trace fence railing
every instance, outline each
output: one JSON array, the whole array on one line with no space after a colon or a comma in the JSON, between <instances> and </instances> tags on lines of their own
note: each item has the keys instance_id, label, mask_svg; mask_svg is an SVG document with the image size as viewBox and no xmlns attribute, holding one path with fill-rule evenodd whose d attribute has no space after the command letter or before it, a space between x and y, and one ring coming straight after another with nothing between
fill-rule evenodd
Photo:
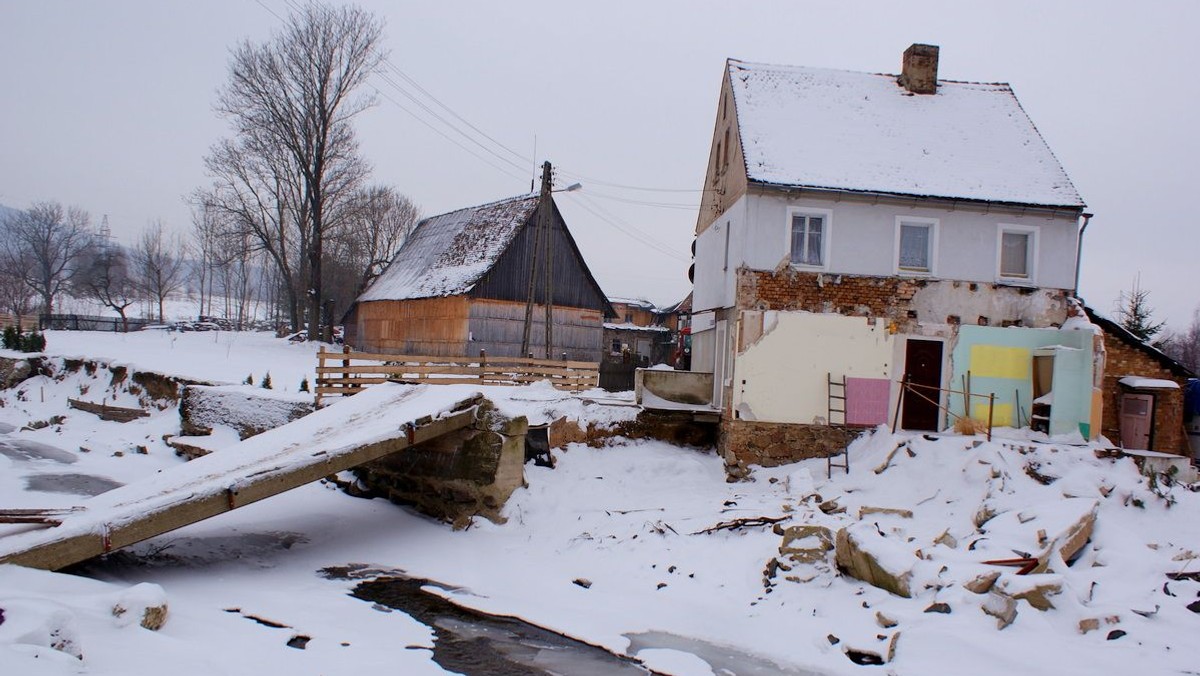
<instances>
[{"instance_id":1,"label":"fence railing","mask_svg":"<svg viewBox=\"0 0 1200 676\"><path fill-rule=\"evenodd\" d=\"M599 366L597 362L489 356L482 352L479 357L447 357L382 354L351 351L349 347L341 352L319 351L315 392L319 403L323 396L352 395L369 385L392 381L439 384L520 385L548 379L555 388L571 391L579 391L597 387L599 383Z\"/></svg>"},{"instance_id":2,"label":"fence railing","mask_svg":"<svg viewBox=\"0 0 1200 676\"><path fill-rule=\"evenodd\" d=\"M124 320L118 317L69 314L41 314L38 323L42 330L64 330L113 332L136 331L154 322L145 318L128 318Z\"/></svg>"},{"instance_id":3,"label":"fence railing","mask_svg":"<svg viewBox=\"0 0 1200 676\"><path fill-rule=\"evenodd\" d=\"M982 394L971 392L969 374L964 379L963 390L912 383L906 374L900 384L900 390L892 426L893 432L899 429L900 418L906 396L915 397L932 405L946 414L948 418L956 421L974 419L969 409L971 401L976 398L987 400L986 439L991 442L995 407L995 393ZM940 403L941 393L962 395L964 411L961 415L950 410L949 400L945 406Z\"/></svg>"}]
</instances>

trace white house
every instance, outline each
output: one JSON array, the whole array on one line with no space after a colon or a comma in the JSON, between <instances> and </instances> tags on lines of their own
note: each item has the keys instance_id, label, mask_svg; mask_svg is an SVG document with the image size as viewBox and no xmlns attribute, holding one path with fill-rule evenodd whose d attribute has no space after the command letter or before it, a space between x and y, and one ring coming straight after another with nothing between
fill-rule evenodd
<instances>
[{"instance_id":1,"label":"white house","mask_svg":"<svg viewBox=\"0 0 1200 676\"><path fill-rule=\"evenodd\" d=\"M695 245L692 370L714 372L713 406L721 412L722 450L729 463L772 464L832 452L846 443L845 428L899 419L905 428L937 430L953 423L947 412L986 418L988 406L995 424L1023 425L1034 415L1033 399L1056 432L1095 433L1099 398L1091 388L1100 368L1091 331L1062 331L1075 285L1080 229L1090 215L1066 173L1007 85L937 80L938 47L914 44L904 54L901 76L728 61L723 79ZM900 404L900 381L913 384ZM995 394L963 400L968 381L972 394Z\"/></svg>"}]
</instances>

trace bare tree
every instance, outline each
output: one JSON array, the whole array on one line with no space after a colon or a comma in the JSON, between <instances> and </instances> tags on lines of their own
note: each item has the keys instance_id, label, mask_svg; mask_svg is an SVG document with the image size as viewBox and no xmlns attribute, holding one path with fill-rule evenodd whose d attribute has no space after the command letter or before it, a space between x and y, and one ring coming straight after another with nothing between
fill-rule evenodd
<instances>
[{"instance_id":1,"label":"bare tree","mask_svg":"<svg viewBox=\"0 0 1200 676\"><path fill-rule=\"evenodd\" d=\"M390 187L375 186L360 193L347 229L348 258L361 272L361 279L355 291L356 295L366 288L386 267L415 227L420 214L418 207L405 195L400 194Z\"/></svg>"},{"instance_id":2,"label":"bare tree","mask_svg":"<svg viewBox=\"0 0 1200 676\"><path fill-rule=\"evenodd\" d=\"M1184 330L1180 332L1174 332L1162 341L1163 350L1170 356L1194 373L1200 374L1200 307L1194 311L1190 325Z\"/></svg>"},{"instance_id":3,"label":"bare tree","mask_svg":"<svg viewBox=\"0 0 1200 676\"><path fill-rule=\"evenodd\" d=\"M335 315L342 313L362 291L388 264L415 226L419 211L411 201L390 187L376 186L357 193L343 217L330 232L326 261L326 295L333 300Z\"/></svg>"},{"instance_id":4,"label":"bare tree","mask_svg":"<svg viewBox=\"0 0 1200 676\"><path fill-rule=\"evenodd\" d=\"M178 237L165 234L163 224L159 219L143 231L133 254L137 273L138 284L147 297L157 304L158 321L165 321L164 305L167 298L182 287L186 280L183 255L183 243Z\"/></svg>"},{"instance_id":5,"label":"bare tree","mask_svg":"<svg viewBox=\"0 0 1200 676\"><path fill-rule=\"evenodd\" d=\"M21 321L21 317L30 314L34 309L37 295L34 290L26 281L29 275L29 270L31 262L28 256L18 256L9 261L0 256L0 308L13 315L19 327Z\"/></svg>"},{"instance_id":6,"label":"bare tree","mask_svg":"<svg viewBox=\"0 0 1200 676\"><path fill-rule=\"evenodd\" d=\"M97 245L89 262L76 276L74 286L87 296L96 300L117 312L121 319L123 331L128 331L127 308L137 302L139 288L127 256L123 248L113 243L104 242Z\"/></svg>"},{"instance_id":7,"label":"bare tree","mask_svg":"<svg viewBox=\"0 0 1200 676\"><path fill-rule=\"evenodd\" d=\"M257 136L247 134L234 141L225 139L213 148L204 162L215 181L211 188L197 192L192 201L204 211L213 231L212 235L221 250L229 251L234 242L245 241L257 252L263 253L279 273L281 290L290 325L294 331L302 326L304 292L307 282L305 261L308 254L309 233L304 224L307 211L304 202L300 199L299 174L286 153L274 152ZM218 261L221 269L230 262L226 259Z\"/></svg>"},{"instance_id":8,"label":"bare tree","mask_svg":"<svg viewBox=\"0 0 1200 676\"><path fill-rule=\"evenodd\" d=\"M0 239L0 262L6 272L18 275L40 297L42 313L53 314L54 299L66 288L77 269L82 255L92 243L92 233L89 214L78 207L64 208L59 202L37 202L29 209L12 218L5 219Z\"/></svg>"},{"instance_id":9,"label":"bare tree","mask_svg":"<svg viewBox=\"0 0 1200 676\"><path fill-rule=\"evenodd\" d=\"M385 57L379 48L383 25L370 14L354 6L329 7L310 1L289 15L282 32L261 46L246 42L233 51L229 80L218 98L217 110L231 118L240 141L235 147L240 151L269 150L268 157L282 151L298 178L298 209L292 214L307 237L303 276L309 335L317 337L323 293L322 262L326 230L335 219L338 200L348 198L351 190L365 174L351 125L352 118L371 104L371 98L354 95Z\"/></svg>"}]
</instances>

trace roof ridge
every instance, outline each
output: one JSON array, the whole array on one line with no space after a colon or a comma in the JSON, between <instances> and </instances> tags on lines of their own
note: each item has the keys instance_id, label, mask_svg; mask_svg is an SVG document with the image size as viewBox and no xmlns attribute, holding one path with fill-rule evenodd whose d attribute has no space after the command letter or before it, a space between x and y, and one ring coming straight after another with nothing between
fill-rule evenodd
<instances>
[{"instance_id":1,"label":"roof ridge","mask_svg":"<svg viewBox=\"0 0 1200 676\"><path fill-rule=\"evenodd\" d=\"M465 207L423 218L418 225L427 221L452 215L464 212L473 211L484 208L496 206L502 204L540 197L538 193L528 193L522 195L505 198L473 206Z\"/></svg>"},{"instance_id":2,"label":"roof ridge","mask_svg":"<svg viewBox=\"0 0 1200 676\"><path fill-rule=\"evenodd\" d=\"M764 67L791 70L821 71L876 76L896 79L901 76L896 73L892 73L854 70L850 69L794 64L785 64L749 61L728 57L726 63L755 67ZM937 78L938 83L973 85L983 85L1007 88L1009 90L1013 89L1011 83L998 81L994 82L943 78Z\"/></svg>"}]
</instances>

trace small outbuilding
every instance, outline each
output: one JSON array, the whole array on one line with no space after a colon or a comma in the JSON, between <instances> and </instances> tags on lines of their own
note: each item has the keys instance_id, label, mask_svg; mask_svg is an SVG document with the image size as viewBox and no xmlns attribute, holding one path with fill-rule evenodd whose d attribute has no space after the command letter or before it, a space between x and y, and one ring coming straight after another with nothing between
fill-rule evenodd
<instances>
[{"instance_id":1,"label":"small outbuilding","mask_svg":"<svg viewBox=\"0 0 1200 676\"><path fill-rule=\"evenodd\" d=\"M1105 361L1103 385L1103 413L1102 432L1110 440L1124 448L1190 455L1184 417L1184 389L1193 374L1185 367L1159 350L1141 340L1118 323L1096 314L1091 308L1086 308L1088 318L1104 331Z\"/></svg>"},{"instance_id":2,"label":"small outbuilding","mask_svg":"<svg viewBox=\"0 0 1200 676\"><path fill-rule=\"evenodd\" d=\"M359 296L345 318L345 343L364 352L434 356L478 356L482 350L492 356L534 356L600 362L604 319L614 313L590 271L551 196L532 194L462 209L422 220L381 276ZM550 308L550 331L546 328L547 304ZM539 219L541 209L548 209L548 219Z\"/></svg>"}]
</instances>

